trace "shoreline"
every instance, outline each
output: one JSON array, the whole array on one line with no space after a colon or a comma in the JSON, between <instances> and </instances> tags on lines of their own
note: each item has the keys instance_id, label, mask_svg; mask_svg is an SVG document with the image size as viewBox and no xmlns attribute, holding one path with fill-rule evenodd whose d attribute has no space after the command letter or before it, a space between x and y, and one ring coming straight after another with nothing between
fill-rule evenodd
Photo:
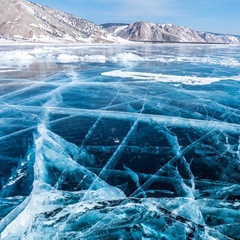
<instances>
[{"instance_id":1,"label":"shoreline","mask_svg":"<svg viewBox=\"0 0 240 240\"><path fill-rule=\"evenodd\" d=\"M199 44L197 45L201 44L205 45L206 43L206 45L210 44L225 45L230 45L235 43L225 43L211 42L187 42L171 41L149 41L151 40L147 41L141 41L129 40L132 42L145 43L160 44ZM236 45L240 45L237 43L234 44Z\"/></svg>"},{"instance_id":2,"label":"shoreline","mask_svg":"<svg viewBox=\"0 0 240 240\"><path fill-rule=\"evenodd\" d=\"M236 46L240 45L240 44L236 43L225 43L205 42L183 42L163 41L133 41L119 42L115 42L109 43L111 42L100 42L96 43L90 42L45 42L41 41L37 42L36 41L32 42L28 41L21 42L9 41L4 42L6 41L1 42L0 40L0 46L6 46L27 45L33 45L31 46L38 45L62 45L66 46L77 45L81 46L86 45L91 45L95 46L100 45L108 45L112 46L117 45L117 46L124 45L143 45L147 44L152 45L163 45L167 44L172 45L174 44L179 45L188 45L186 44L193 45L221 45L228 46L226 45Z\"/></svg>"}]
</instances>

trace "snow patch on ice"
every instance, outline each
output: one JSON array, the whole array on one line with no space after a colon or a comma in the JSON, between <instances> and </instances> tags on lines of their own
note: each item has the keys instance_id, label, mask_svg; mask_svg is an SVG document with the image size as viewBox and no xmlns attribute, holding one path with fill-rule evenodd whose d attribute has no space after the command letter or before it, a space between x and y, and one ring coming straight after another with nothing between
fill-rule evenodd
<instances>
[{"instance_id":1,"label":"snow patch on ice","mask_svg":"<svg viewBox=\"0 0 240 240\"><path fill-rule=\"evenodd\" d=\"M151 80L157 81L171 83L180 83L190 85L205 85L220 81L221 80L229 80L229 78L219 77L207 77L187 76L169 75L158 73L154 73L138 72L134 72L118 70L113 70L115 71L104 72L103 71L102 76L116 77L125 78L131 78L135 80L146 80L153 81ZM232 79L240 81L240 76L237 76Z\"/></svg>"},{"instance_id":2,"label":"snow patch on ice","mask_svg":"<svg viewBox=\"0 0 240 240\"><path fill-rule=\"evenodd\" d=\"M27 61L35 59L34 58L34 57L25 51L17 50L13 51L5 52L0 52L0 61L24 61L28 60Z\"/></svg>"},{"instance_id":3,"label":"snow patch on ice","mask_svg":"<svg viewBox=\"0 0 240 240\"><path fill-rule=\"evenodd\" d=\"M62 53L63 54L59 54L57 58L57 61L60 62L64 63L71 62L75 62L79 61L79 58L77 56L73 55L66 54Z\"/></svg>"},{"instance_id":4,"label":"snow patch on ice","mask_svg":"<svg viewBox=\"0 0 240 240\"><path fill-rule=\"evenodd\" d=\"M143 59L143 58L135 54L131 53L125 53L127 52L118 54L111 58L111 61L116 62L120 62L124 61L122 62L129 61L142 61Z\"/></svg>"},{"instance_id":5,"label":"snow patch on ice","mask_svg":"<svg viewBox=\"0 0 240 240\"><path fill-rule=\"evenodd\" d=\"M103 55L87 55L82 58L81 59L82 61L87 62L92 62L105 63L106 61L106 57Z\"/></svg>"},{"instance_id":6,"label":"snow patch on ice","mask_svg":"<svg viewBox=\"0 0 240 240\"><path fill-rule=\"evenodd\" d=\"M197 63L214 65L218 65L228 67L239 67L240 65L240 61L236 60L238 59L230 58L220 58L204 57L203 58L197 57L177 57L165 56L161 56L163 57L158 57L155 59L153 59L151 60L155 60L159 62L168 63L180 62L193 63Z\"/></svg>"}]
</instances>

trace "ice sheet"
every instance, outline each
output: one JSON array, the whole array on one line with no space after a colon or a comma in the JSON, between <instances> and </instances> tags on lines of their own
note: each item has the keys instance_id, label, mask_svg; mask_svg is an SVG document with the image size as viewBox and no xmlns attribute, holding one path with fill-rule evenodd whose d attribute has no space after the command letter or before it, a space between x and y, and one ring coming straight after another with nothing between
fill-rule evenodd
<instances>
[{"instance_id":1,"label":"ice sheet","mask_svg":"<svg viewBox=\"0 0 240 240\"><path fill-rule=\"evenodd\" d=\"M117 45L17 46L0 47L0 143L1 147L0 158L0 232L2 240L24 239L87 239L240 239L240 117L239 46L171 44L149 45Z\"/></svg>"}]
</instances>

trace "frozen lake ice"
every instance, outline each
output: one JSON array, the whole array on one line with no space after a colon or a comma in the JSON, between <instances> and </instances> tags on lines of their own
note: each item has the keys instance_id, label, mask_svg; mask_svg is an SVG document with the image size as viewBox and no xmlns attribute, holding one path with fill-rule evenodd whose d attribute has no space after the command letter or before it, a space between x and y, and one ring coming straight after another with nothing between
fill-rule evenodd
<instances>
[{"instance_id":1,"label":"frozen lake ice","mask_svg":"<svg viewBox=\"0 0 240 240\"><path fill-rule=\"evenodd\" d=\"M134 45L0 45L0 147L0 231L2 240L25 239L176 239L240 239L240 49L239 45L144 44Z\"/></svg>"}]
</instances>

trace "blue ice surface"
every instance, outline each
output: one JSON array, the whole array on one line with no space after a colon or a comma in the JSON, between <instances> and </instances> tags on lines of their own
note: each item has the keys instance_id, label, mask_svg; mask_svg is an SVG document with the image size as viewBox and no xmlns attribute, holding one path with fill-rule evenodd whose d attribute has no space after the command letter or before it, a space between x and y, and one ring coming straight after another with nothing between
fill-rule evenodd
<instances>
[{"instance_id":1,"label":"blue ice surface","mask_svg":"<svg viewBox=\"0 0 240 240\"><path fill-rule=\"evenodd\" d=\"M240 56L240 46L233 45L157 44L153 45L144 44L140 45L84 45L0 46L0 147L0 231L2 240L29 239L188 239L240 239Z\"/></svg>"}]
</instances>

